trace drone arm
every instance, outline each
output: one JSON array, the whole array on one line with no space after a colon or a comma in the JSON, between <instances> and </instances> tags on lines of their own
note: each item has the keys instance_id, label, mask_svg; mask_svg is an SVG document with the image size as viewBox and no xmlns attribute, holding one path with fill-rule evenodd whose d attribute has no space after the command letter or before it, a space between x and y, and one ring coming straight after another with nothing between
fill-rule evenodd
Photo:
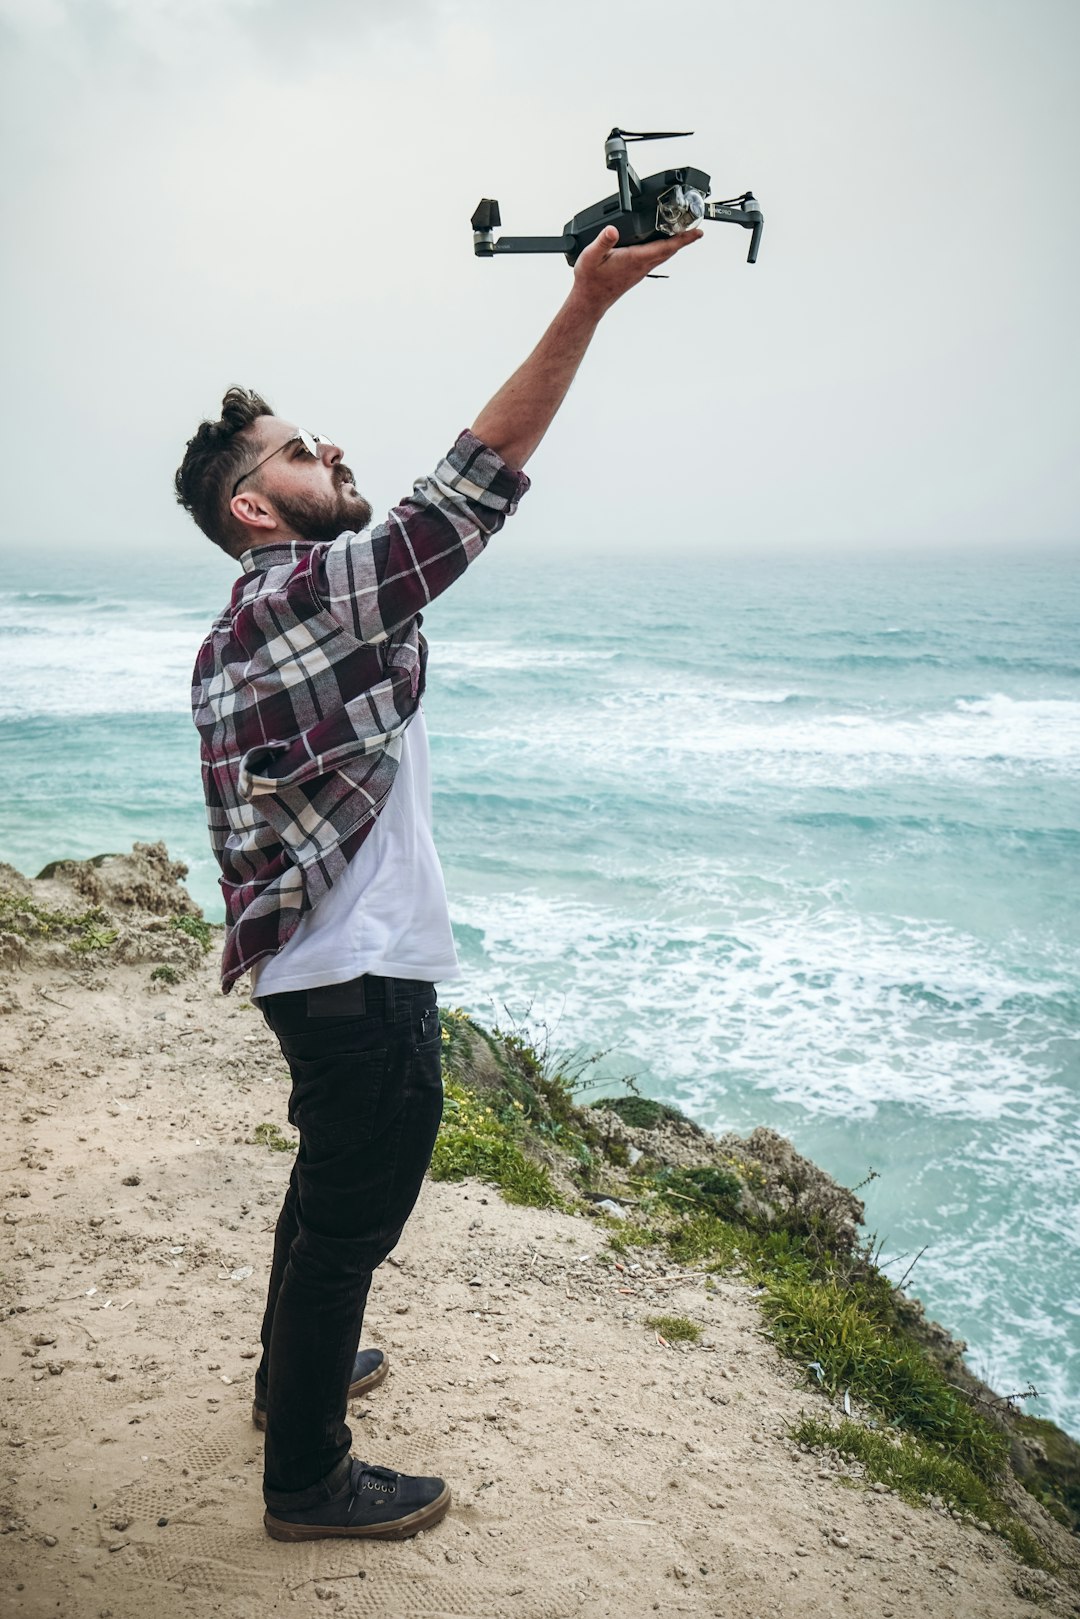
<instances>
[{"instance_id":1,"label":"drone arm","mask_svg":"<svg viewBox=\"0 0 1080 1619\"><path fill-rule=\"evenodd\" d=\"M576 240L571 234L557 237L529 236L525 237L503 236L492 243L491 254L511 253L516 254L545 253L556 253L565 254L575 251Z\"/></svg>"},{"instance_id":2,"label":"drone arm","mask_svg":"<svg viewBox=\"0 0 1080 1619\"><path fill-rule=\"evenodd\" d=\"M747 258L747 263L756 263L763 227L763 216L756 198L749 191L744 196L729 203L705 202L703 217L708 220L737 223L753 232Z\"/></svg>"},{"instance_id":3,"label":"drone arm","mask_svg":"<svg viewBox=\"0 0 1080 1619\"><path fill-rule=\"evenodd\" d=\"M479 257L489 257L504 253L572 253L576 247L575 239L568 235L557 237L513 237L503 236L496 240L494 232L501 224L499 205L496 199L482 199L471 219L474 236L474 254Z\"/></svg>"}]
</instances>

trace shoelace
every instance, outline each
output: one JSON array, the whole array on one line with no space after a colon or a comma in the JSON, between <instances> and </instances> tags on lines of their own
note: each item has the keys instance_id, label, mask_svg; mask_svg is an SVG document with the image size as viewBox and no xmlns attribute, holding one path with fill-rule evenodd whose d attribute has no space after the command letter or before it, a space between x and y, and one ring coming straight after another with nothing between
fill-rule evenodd
<instances>
[{"instance_id":1,"label":"shoelace","mask_svg":"<svg viewBox=\"0 0 1080 1619\"><path fill-rule=\"evenodd\" d=\"M396 1494L398 1473L386 1468L361 1463L359 1471L355 1476L355 1483L349 1512L360 1498L362 1491L369 1490L390 1496Z\"/></svg>"}]
</instances>

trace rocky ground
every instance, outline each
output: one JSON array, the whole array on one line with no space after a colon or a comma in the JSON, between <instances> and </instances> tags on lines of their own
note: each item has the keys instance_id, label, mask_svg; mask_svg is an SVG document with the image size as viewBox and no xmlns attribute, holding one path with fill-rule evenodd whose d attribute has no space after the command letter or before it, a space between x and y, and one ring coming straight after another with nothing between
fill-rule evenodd
<instances>
[{"instance_id":1,"label":"rocky ground","mask_svg":"<svg viewBox=\"0 0 1080 1619\"><path fill-rule=\"evenodd\" d=\"M399 1544L275 1544L261 1528L261 1437L250 1424L251 1384L273 1225L291 1160L255 1140L259 1124L285 1126L286 1074L276 1046L243 991L221 998L211 955L166 918L183 913L164 851L141 872L105 864L80 892L70 869L23 890L44 907L105 908L77 935L54 924L35 939L0 933L0 1090L7 1120L0 1242L3 1390L0 1594L12 1619L237 1616L303 1612L466 1619L646 1619L654 1613L753 1619L776 1615L967 1619L1077 1613L1074 1541L1025 1496L1019 1508L1059 1560L1056 1575L1020 1566L999 1537L866 1485L855 1469L802 1452L786 1436L801 1411L829 1408L770 1343L748 1284L611 1254L606 1226L586 1215L512 1207L482 1183L428 1184L397 1252L375 1279L364 1337L389 1353L391 1377L353 1410L354 1449L369 1461L447 1476L456 1494L450 1517L429 1533ZM698 1346L665 1345L645 1322L654 1313L687 1315L705 1330ZM150 973L171 957L178 983ZM99 942L72 952L93 927Z\"/></svg>"}]
</instances>

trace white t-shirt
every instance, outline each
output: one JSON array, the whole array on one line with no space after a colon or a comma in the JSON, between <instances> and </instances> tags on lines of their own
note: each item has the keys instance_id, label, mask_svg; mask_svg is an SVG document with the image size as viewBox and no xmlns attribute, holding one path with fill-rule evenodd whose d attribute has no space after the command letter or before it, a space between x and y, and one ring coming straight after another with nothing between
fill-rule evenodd
<instances>
[{"instance_id":1,"label":"white t-shirt","mask_svg":"<svg viewBox=\"0 0 1080 1619\"><path fill-rule=\"evenodd\" d=\"M367 973L432 982L460 977L449 915L444 879L433 840L429 745L422 707L402 735L402 755L389 797L373 828L344 873L316 907L305 915L293 935L276 955L263 958L252 970L254 997L344 982Z\"/></svg>"}]
</instances>

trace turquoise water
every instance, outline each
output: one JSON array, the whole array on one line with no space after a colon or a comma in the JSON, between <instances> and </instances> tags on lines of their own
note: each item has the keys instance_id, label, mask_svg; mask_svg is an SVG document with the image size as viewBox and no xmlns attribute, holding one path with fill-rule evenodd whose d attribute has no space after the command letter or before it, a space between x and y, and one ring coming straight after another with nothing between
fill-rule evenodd
<instances>
[{"instance_id":1,"label":"turquoise water","mask_svg":"<svg viewBox=\"0 0 1080 1619\"><path fill-rule=\"evenodd\" d=\"M850 1185L877 1171L865 1190L868 1218L898 1276L925 1244L911 1282L933 1313L969 1341L972 1366L1006 1392L1033 1381L1044 1397L1031 1407L1080 1433L1080 1301L1076 1281L1080 1152L1080 894L1080 590L1076 570L1063 561L522 563L506 540L426 615L432 654L427 710L435 763L437 832L465 977L444 996L483 1016L548 1024L554 1045L606 1052L601 1069L677 1102L714 1129L770 1123ZM183 565L138 559L7 559L0 624L0 762L7 788L0 812L0 857L32 873L47 861L164 837L209 915L221 916L203 831L195 738L185 706L193 652L231 582L225 560L195 552Z\"/></svg>"}]
</instances>

